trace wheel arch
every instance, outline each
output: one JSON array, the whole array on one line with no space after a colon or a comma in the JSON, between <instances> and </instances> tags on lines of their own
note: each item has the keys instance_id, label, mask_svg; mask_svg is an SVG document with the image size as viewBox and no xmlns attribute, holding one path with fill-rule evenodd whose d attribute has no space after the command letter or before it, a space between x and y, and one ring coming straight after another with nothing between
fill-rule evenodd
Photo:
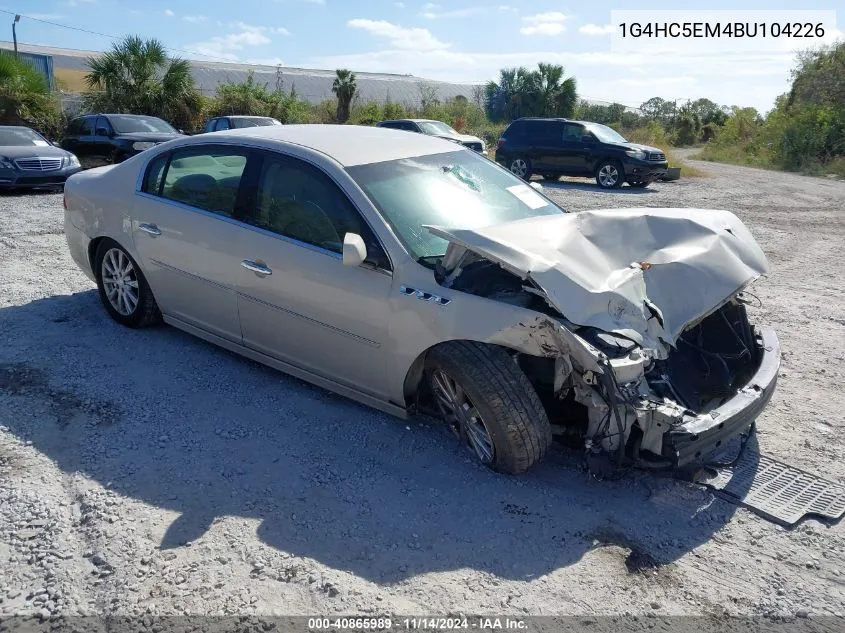
<instances>
[{"instance_id":1,"label":"wheel arch","mask_svg":"<svg viewBox=\"0 0 845 633\"><path fill-rule=\"evenodd\" d=\"M535 380L549 381L553 382L555 369L554 364L555 358L546 356L536 356L516 347L482 340L467 338L456 338L438 342L421 351L410 365L406 373L403 384L404 407L411 408L417 404L421 389L424 385L423 381L426 362L431 351L437 348L463 342L467 342L505 350L517 359L517 363L532 383L536 386ZM532 362L546 364L542 370L542 375L527 372L522 359L531 359Z\"/></svg>"}]
</instances>

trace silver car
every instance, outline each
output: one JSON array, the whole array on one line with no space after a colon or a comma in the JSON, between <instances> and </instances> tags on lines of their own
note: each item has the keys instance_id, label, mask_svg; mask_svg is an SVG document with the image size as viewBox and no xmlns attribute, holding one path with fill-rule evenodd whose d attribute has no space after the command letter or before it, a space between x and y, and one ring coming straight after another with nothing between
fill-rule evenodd
<instances>
[{"instance_id":1,"label":"silver car","mask_svg":"<svg viewBox=\"0 0 845 633\"><path fill-rule=\"evenodd\" d=\"M748 433L774 390L781 354L775 333L750 325L743 290L767 271L767 260L744 224L727 211L676 209L617 209L567 213L535 188L475 152L437 138L363 126L290 125L254 128L176 139L117 164L70 177L65 189L65 229L71 257L97 285L105 309L114 320L129 327L149 326L159 320L275 368L400 417L419 411L437 414L482 463L506 473L522 473L544 458L556 433L580 436L590 464L601 471L627 464L659 468L686 468L707 462L730 438Z\"/></svg>"}]
</instances>

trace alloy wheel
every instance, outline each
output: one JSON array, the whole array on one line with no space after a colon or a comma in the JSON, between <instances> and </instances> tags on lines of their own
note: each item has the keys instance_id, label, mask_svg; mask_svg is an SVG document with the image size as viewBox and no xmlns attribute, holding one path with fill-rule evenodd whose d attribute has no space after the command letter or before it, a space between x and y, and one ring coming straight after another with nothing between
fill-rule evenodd
<instances>
[{"instance_id":1,"label":"alloy wheel","mask_svg":"<svg viewBox=\"0 0 845 633\"><path fill-rule=\"evenodd\" d=\"M527 164L525 160L521 158L515 158L511 163L510 167L510 171L515 175L521 178L524 178L528 170Z\"/></svg>"},{"instance_id":2,"label":"alloy wheel","mask_svg":"<svg viewBox=\"0 0 845 633\"><path fill-rule=\"evenodd\" d=\"M612 187L616 185L619 180L619 173L617 167L609 163L601 167L598 174L600 184L604 187Z\"/></svg>"},{"instance_id":3,"label":"alloy wheel","mask_svg":"<svg viewBox=\"0 0 845 633\"><path fill-rule=\"evenodd\" d=\"M130 259L122 249L116 248L111 248L104 255L101 266L101 277L106 296L111 305L120 315L131 316L137 308L139 301L139 285L136 271Z\"/></svg>"},{"instance_id":4,"label":"alloy wheel","mask_svg":"<svg viewBox=\"0 0 845 633\"><path fill-rule=\"evenodd\" d=\"M442 415L460 440L469 447L483 464L489 464L493 462L495 455L495 450L492 438L484 422L480 413L461 386L443 370L438 368L432 374L432 389L436 404Z\"/></svg>"}]
</instances>

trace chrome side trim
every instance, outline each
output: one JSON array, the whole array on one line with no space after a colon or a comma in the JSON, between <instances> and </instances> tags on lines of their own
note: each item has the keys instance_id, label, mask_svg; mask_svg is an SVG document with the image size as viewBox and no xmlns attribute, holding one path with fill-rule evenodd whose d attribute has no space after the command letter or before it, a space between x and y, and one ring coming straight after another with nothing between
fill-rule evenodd
<instances>
[{"instance_id":1,"label":"chrome side trim","mask_svg":"<svg viewBox=\"0 0 845 633\"><path fill-rule=\"evenodd\" d=\"M323 327L330 330L347 337L379 349L382 345L378 342L355 334L293 311L265 301L244 293L238 292L238 297L271 309L280 312L299 318Z\"/></svg>"},{"instance_id":2,"label":"chrome side trim","mask_svg":"<svg viewBox=\"0 0 845 633\"><path fill-rule=\"evenodd\" d=\"M418 299L444 306L450 303L451 299L413 288L403 285L400 288L400 293L407 296L414 296Z\"/></svg>"},{"instance_id":3,"label":"chrome side trim","mask_svg":"<svg viewBox=\"0 0 845 633\"><path fill-rule=\"evenodd\" d=\"M150 258L151 262L160 267L168 270L207 284L220 289L235 292L232 287L213 281L209 279L186 271L176 267L174 267L159 260Z\"/></svg>"}]
</instances>

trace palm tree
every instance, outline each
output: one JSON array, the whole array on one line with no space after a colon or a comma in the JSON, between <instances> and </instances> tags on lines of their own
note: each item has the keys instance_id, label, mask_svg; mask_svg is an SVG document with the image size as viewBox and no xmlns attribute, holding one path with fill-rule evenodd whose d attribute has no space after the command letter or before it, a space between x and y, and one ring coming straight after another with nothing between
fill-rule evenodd
<instances>
[{"instance_id":1,"label":"palm tree","mask_svg":"<svg viewBox=\"0 0 845 633\"><path fill-rule=\"evenodd\" d=\"M200 114L201 98L195 86L188 61L178 59L170 59L163 44L156 39L144 40L137 36L128 36L100 57L89 59L88 63L90 70L85 79L89 90L86 96L86 105L90 110L147 114L161 117L175 123L188 124Z\"/></svg>"},{"instance_id":2,"label":"palm tree","mask_svg":"<svg viewBox=\"0 0 845 633\"><path fill-rule=\"evenodd\" d=\"M564 79L564 67L556 64L549 64L540 62L538 66L537 74L540 92L540 105L542 109L542 115L547 116L571 117L574 113L578 102L575 78Z\"/></svg>"},{"instance_id":3,"label":"palm tree","mask_svg":"<svg viewBox=\"0 0 845 633\"><path fill-rule=\"evenodd\" d=\"M338 101L336 118L338 122L344 123L349 119L351 104L357 88L355 75L352 71L345 69L338 69L332 87L332 91L336 96Z\"/></svg>"},{"instance_id":4,"label":"palm tree","mask_svg":"<svg viewBox=\"0 0 845 633\"><path fill-rule=\"evenodd\" d=\"M28 63L18 59L11 53L0 50L0 124L31 124L45 133L54 131L46 129L58 123L60 115L57 102L50 93L49 86L45 78Z\"/></svg>"}]
</instances>

